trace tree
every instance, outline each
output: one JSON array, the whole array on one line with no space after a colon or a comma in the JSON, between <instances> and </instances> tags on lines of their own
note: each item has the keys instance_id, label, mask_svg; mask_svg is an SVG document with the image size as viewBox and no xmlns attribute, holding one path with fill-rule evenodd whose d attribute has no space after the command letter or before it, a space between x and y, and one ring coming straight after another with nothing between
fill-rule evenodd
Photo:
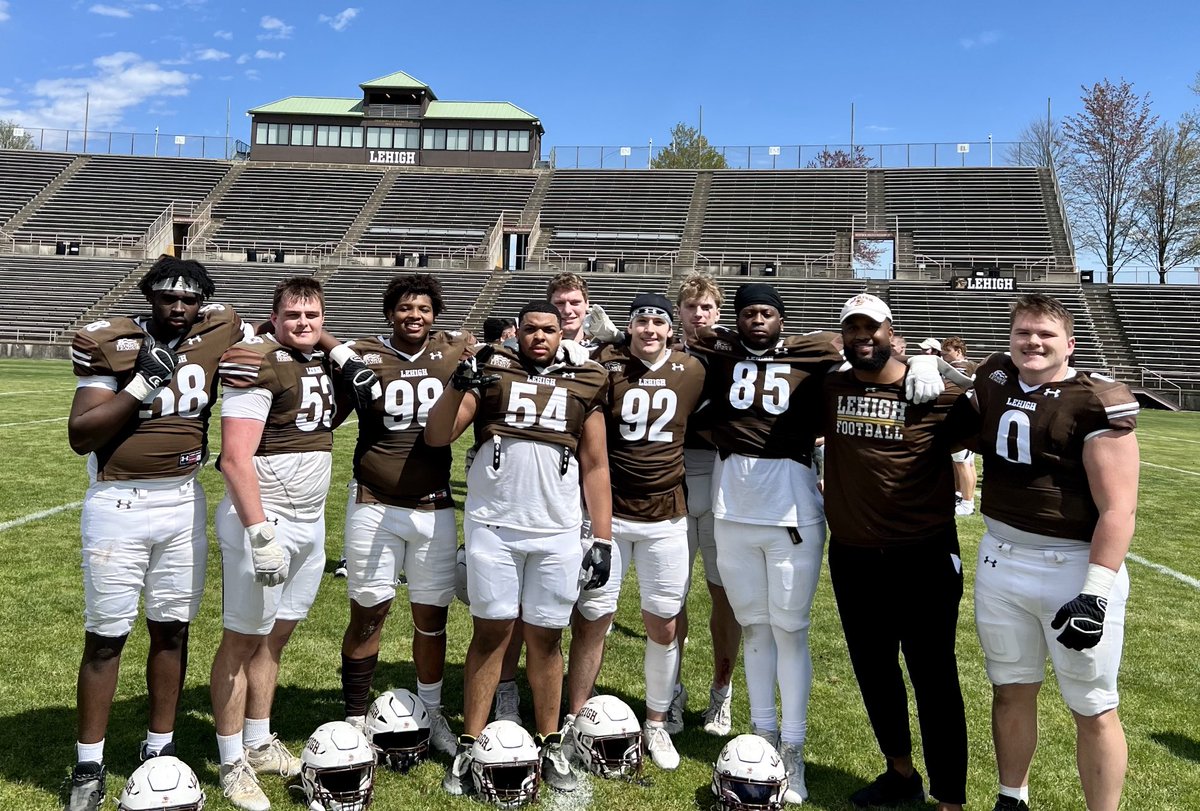
<instances>
[{"instance_id":1,"label":"tree","mask_svg":"<svg viewBox=\"0 0 1200 811\"><path fill-rule=\"evenodd\" d=\"M9 149L30 150L34 148L34 138L28 133L23 131L21 135L14 134L18 127L17 123L6 120L0 120L0 148Z\"/></svg>"},{"instance_id":2,"label":"tree","mask_svg":"<svg viewBox=\"0 0 1200 811\"><path fill-rule=\"evenodd\" d=\"M854 145L853 150L853 155L849 152L840 148L832 151L824 149L813 159L808 162L807 168L865 168L871 166L872 160L866 153L864 148L860 145Z\"/></svg>"},{"instance_id":3,"label":"tree","mask_svg":"<svg viewBox=\"0 0 1200 811\"><path fill-rule=\"evenodd\" d=\"M1186 119L1175 127L1164 126L1156 130L1151 137L1147 156L1140 168L1139 177L1140 190L1136 203L1139 227L1134 234L1136 252L1155 266L1161 284L1165 284L1167 273L1172 269L1200 258L1200 135L1194 122Z\"/></svg>"},{"instance_id":4,"label":"tree","mask_svg":"<svg viewBox=\"0 0 1200 811\"><path fill-rule=\"evenodd\" d=\"M669 169L724 169L729 167L723 155L715 149L697 129L680 122L672 130L672 139L670 144L659 152L652 160L652 168Z\"/></svg>"},{"instance_id":5,"label":"tree","mask_svg":"<svg viewBox=\"0 0 1200 811\"><path fill-rule=\"evenodd\" d=\"M1023 128L1018 136L1018 143L1009 145L1006 150L1007 162L1012 165L1020 166L1053 167L1057 176L1062 176L1064 167L1069 157L1069 148L1064 134L1058 122L1053 119L1035 119Z\"/></svg>"},{"instance_id":6,"label":"tree","mask_svg":"<svg viewBox=\"0 0 1200 811\"><path fill-rule=\"evenodd\" d=\"M1133 257L1132 235L1136 224L1135 209L1140 166L1149 148L1151 132L1157 123L1157 117L1151 114L1149 96L1136 95L1131 84L1123 80L1115 85L1107 79L1084 90L1081 100L1084 110L1066 118L1063 126L1070 152L1064 171L1067 199L1076 237L1082 247L1095 251L1105 263L1108 283L1114 282L1116 272Z\"/></svg>"}]
</instances>

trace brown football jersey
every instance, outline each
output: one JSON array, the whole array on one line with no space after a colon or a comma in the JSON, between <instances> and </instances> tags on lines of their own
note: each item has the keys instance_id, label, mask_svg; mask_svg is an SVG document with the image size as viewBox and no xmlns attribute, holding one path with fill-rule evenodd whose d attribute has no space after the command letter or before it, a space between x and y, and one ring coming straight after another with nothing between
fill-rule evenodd
<instances>
[{"instance_id":1,"label":"brown football jersey","mask_svg":"<svg viewBox=\"0 0 1200 811\"><path fill-rule=\"evenodd\" d=\"M281 344L270 334L247 339L228 349L221 358L219 369L222 386L236 389L263 388L272 394L272 403L255 456L264 456L315 451L332 452L332 420L335 409L333 386L325 355L318 349L310 358Z\"/></svg>"},{"instance_id":2,"label":"brown football jersey","mask_svg":"<svg viewBox=\"0 0 1200 811\"><path fill-rule=\"evenodd\" d=\"M415 509L435 509L455 506L450 489L451 446L431 447L424 441L424 428L428 414L454 371L468 339L465 332L431 332L426 348L414 355L406 355L393 348L387 335L361 339L350 343L362 359L378 376L383 389L383 396L374 402L370 411L359 416L359 432L354 458L354 476L358 483L358 503L378 503Z\"/></svg>"},{"instance_id":3,"label":"brown football jersey","mask_svg":"<svg viewBox=\"0 0 1200 811\"><path fill-rule=\"evenodd\" d=\"M978 447L984 459L982 513L1024 531L1090 543L1098 517L1083 464L1083 444L1089 435L1106 430L1134 430L1140 405L1125 385L1099 375L1076 371L1074 377L1026 391L1019 382L1017 367L1006 353L995 353L978 367L972 396L978 407L981 425Z\"/></svg>"},{"instance_id":4,"label":"brown football jersey","mask_svg":"<svg viewBox=\"0 0 1200 811\"><path fill-rule=\"evenodd\" d=\"M950 361L951 366L969 377L974 374L979 365L979 364L966 358L954 361Z\"/></svg>"},{"instance_id":5,"label":"brown football jersey","mask_svg":"<svg viewBox=\"0 0 1200 811\"><path fill-rule=\"evenodd\" d=\"M613 514L627 519L646 522L672 519L686 514L683 447L689 417L701 400L704 382L704 368L698 360L681 352L671 351L654 370L631 354L627 348L605 345L592 357L609 372L609 392L606 406L607 444L613 495Z\"/></svg>"},{"instance_id":6,"label":"brown football jersey","mask_svg":"<svg viewBox=\"0 0 1200 811\"><path fill-rule=\"evenodd\" d=\"M823 383L823 430L825 438L825 511L832 538L847 545L880 547L921 541L954 526L954 479L950 453L954 439L945 418L963 391L952 385L934 402L917 405L905 400L904 382L887 385L859 381L852 370L829 372Z\"/></svg>"},{"instance_id":7,"label":"brown football jersey","mask_svg":"<svg viewBox=\"0 0 1200 811\"><path fill-rule=\"evenodd\" d=\"M217 365L223 352L243 338L243 322L233 309L216 303L203 306L195 325L173 347L179 363L169 382L104 446L96 452L99 480L122 480L175 477L189 474L201 465L207 454L207 430L213 403L217 394ZM90 323L75 334L72 344L73 371L78 377L113 376L120 390L130 382L147 321L142 318L115 317Z\"/></svg>"},{"instance_id":8,"label":"brown football jersey","mask_svg":"<svg viewBox=\"0 0 1200 811\"><path fill-rule=\"evenodd\" d=\"M703 359L707 365L706 394L714 444L723 457L732 454L763 458L790 458L808 465L819 426L821 380L829 369L844 360L834 343L834 333L819 333L785 338L759 356L745 349L734 330L718 328L703 331L688 348Z\"/></svg>"},{"instance_id":9,"label":"brown football jersey","mask_svg":"<svg viewBox=\"0 0 1200 811\"><path fill-rule=\"evenodd\" d=\"M582 366L554 364L541 371L520 353L503 349L497 351L486 364L486 372L500 376L498 383L474 392L480 398L474 424L476 446L496 436L536 441L562 446L572 453L576 452L585 419L595 410L604 406L608 384L607 372L601 365L589 360Z\"/></svg>"}]
</instances>

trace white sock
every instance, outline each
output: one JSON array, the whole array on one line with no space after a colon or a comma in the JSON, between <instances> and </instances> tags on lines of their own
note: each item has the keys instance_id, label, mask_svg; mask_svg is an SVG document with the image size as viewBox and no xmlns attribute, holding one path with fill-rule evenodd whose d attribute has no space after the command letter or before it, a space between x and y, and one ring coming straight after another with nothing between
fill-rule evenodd
<instances>
[{"instance_id":1,"label":"white sock","mask_svg":"<svg viewBox=\"0 0 1200 811\"><path fill-rule=\"evenodd\" d=\"M257 748L269 742L271 737L270 726L270 719L257 719L245 718L242 736L243 745L248 749Z\"/></svg>"},{"instance_id":2,"label":"white sock","mask_svg":"<svg viewBox=\"0 0 1200 811\"><path fill-rule=\"evenodd\" d=\"M973 499L969 500L967 499L963 499L962 503L963 505L973 507L974 503Z\"/></svg>"},{"instance_id":3,"label":"white sock","mask_svg":"<svg viewBox=\"0 0 1200 811\"><path fill-rule=\"evenodd\" d=\"M679 647L675 640L666 646L647 638L644 659L644 672L646 688L646 706L648 710L656 712L668 712L674 693L674 683L679 661Z\"/></svg>"},{"instance_id":4,"label":"white sock","mask_svg":"<svg viewBox=\"0 0 1200 811\"><path fill-rule=\"evenodd\" d=\"M418 696L427 709L435 709L441 706L442 702L442 697L441 699L443 680L430 684L424 684L418 680L417 685L417 690Z\"/></svg>"},{"instance_id":5,"label":"white sock","mask_svg":"<svg viewBox=\"0 0 1200 811\"><path fill-rule=\"evenodd\" d=\"M87 744L78 741L76 745L77 753L77 763L88 762L102 763L105 740L101 739L99 742Z\"/></svg>"},{"instance_id":6,"label":"white sock","mask_svg":"<svg viewBox=\"0 0 1200 811\"><path fill-rule=\"evenodd\" d=\"M1027 785L1016 788L1000 785L999 788L999 793L1004 796L1008 796L1028 803L1029 797L1029 789Z\"/></svg>"},{"instance_id":7,"label":"white sock","mask_svg":"<svg viewBox=\"0 0 1200 811\"><path fill-rule=\"evenodd\" d=\"M751 722L759 730L772 732L778 729L776 713L776 691L777 651L775 640L770 626L766 624L757 624L743 627L743 655Z\"/></svg>"},{"instance_id":8,"label":"white sock","mask_svg":"<svg viewBox=\"0 0 1200 811\"><path fill-rule=\"evenodd\" d=\"M174 731L163 733L155 733L148 730L145 741L149 752L161 752L164 747L173 742Z\"/></svg>"},{"instance_id":9,"label":"white sock","mask_svg":"<svg viewBox=\"0 0 1200 811\"><path fill-rule=\"evenodd\" d=\"M723 687L711 686L710 689L715 695L723 701L729 698L732 692L732 681Z\"/></svg>"},{"instance_id":10,"label":"white sock","mask_svg":"<svg viewBox=\"0 0 1200 811\"><path fill-rule=\"evenodd\" d=\"M220 762L223 765L235 764L244 759L242 732L238 732L228 736L216 735Z\"/></svg>"},{"instance_id":11,"label":"white sock","mask_svg":"<svg viewBox=\"0 0 1200 811\"><path fill-rule=\"evenodd\" d=\"M808 624L798 631L787 631L773 627L772 631L778 651L777 671L781 701L781 742L802 746L806 738L807 712L813 677L813 671L808 642Z\"/></svg>"}]
</instances>

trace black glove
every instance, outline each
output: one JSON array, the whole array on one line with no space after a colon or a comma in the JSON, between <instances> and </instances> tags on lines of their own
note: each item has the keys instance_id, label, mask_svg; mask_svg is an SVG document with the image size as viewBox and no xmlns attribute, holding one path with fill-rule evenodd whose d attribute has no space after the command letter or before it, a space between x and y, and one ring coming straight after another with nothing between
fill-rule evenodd
<instances>
[{"instance_id":1,"label":"black glove","mask_svg":"<svg viewBox=\"0 0 1200 811\"><path fill-rule=\"evenodd\" d=\"M1066 627L1056 639L1067 648L1078 651L1092 648L1100 642L1107 608L1107 598L1087 593L1081 593L1061 607L1057 612L1051 624L1053 631Z\"/></svg>"},{"instance_id":2,"label":"black glove","mask_svg":"<svg viewBox=\"0 0 1200 811\"><path fill-rule=\"evenodd\" d=\"M346 360L341 369L342 377L349 387L355 410L360 413L364 413L369 410L374 400L382 396L382 389L377 374L367 366L361 358L355 356Z\"/></svg>"},{"instance_id":3,"label":"black glove","mask_svg":"<svg viewBox=\"0 0 1200 811\"><path fill-rule=\"evenodd\" d=\"M492 385L500 380L500 376L495 374L486 374L481 371L496 350L490 345L484 345L475 355L460 361L451 379L452 386L459 391L466 392L472 389L483 388Z\"/></svg>"},{"instance_id":4,"label":"black glove","mask_svg":"<svg viewBox=\"0 0 1200 811\"><path fill-rule=\"evenodd\" d=\"M599 589L606 585L610 577L612 560L612 542L604 539L593 538L592 546L584 558L581 568L581 579L585 580L582 589L587 590Z\"/></svg>"},{"instance_id":5,"label":"black glove","mask_svg":"<svg viewBox=\"0 0 1200 811\"><path fill-rule=\"evenodd\" d=\"M140 376L151 389L156 389L165 385L170 379L178 363L177 356L170 348L155 341L153 337L146 333L143 338L133 369L135 376Z\"/></svg>"}]
</instances>

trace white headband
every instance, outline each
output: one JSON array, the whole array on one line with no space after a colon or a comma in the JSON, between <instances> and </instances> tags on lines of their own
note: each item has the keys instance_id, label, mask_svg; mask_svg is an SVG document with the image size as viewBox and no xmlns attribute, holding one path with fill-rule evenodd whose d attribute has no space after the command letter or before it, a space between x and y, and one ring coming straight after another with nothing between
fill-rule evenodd
<instances>
[{"instance_id":1,"label":"white headband","mask_svg":"<svg viewBox=\"0 0 1200 811\"><path fill-rule=\"evenodd\" d=\"M164 291L202 295L201 287L193 280L184 276L166 277L154 283L150 288L154 291Z\"/></svg>"},{"instance_id":2,"label":"white headband","mask_svg":"<svg viewBox=\"0 0 1200 811\"><path fill-rule=\"evenodd\" d=\"M655 317L664 319L669 325L673 324L670 314L666 311L657 307L645 306L631 310L630 317L630 322L639 317Z\"/></svg>"}]
</instances>

